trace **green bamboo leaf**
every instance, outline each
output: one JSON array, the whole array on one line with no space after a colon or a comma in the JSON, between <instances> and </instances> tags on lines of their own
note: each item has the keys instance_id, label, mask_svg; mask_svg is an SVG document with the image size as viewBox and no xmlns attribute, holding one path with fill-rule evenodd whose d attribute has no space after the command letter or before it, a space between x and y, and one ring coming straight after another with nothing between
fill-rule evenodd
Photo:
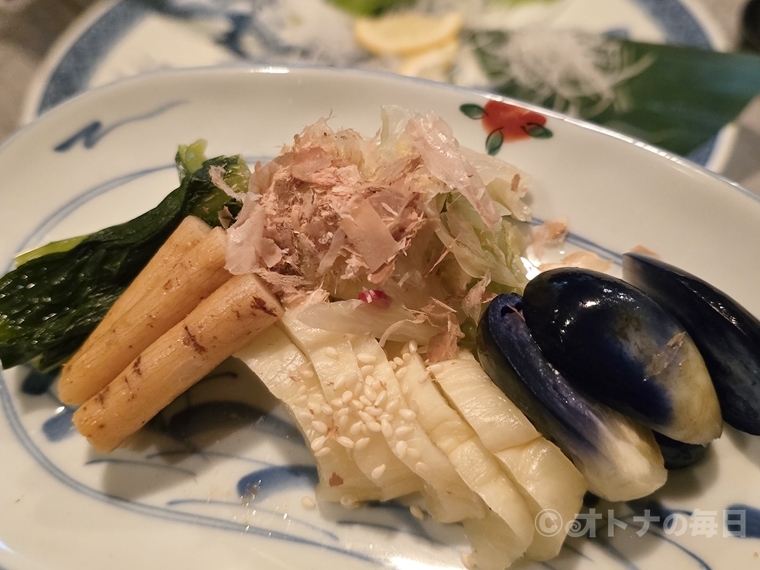
<instances>
[{"instance_id":1,"label":"green bamboo leaf","mask_svg":"<svg viewBox=\"0 0 760 570\"><path fill-rule=\"evenodd\" d=\"M485 114L485 111L483 107L479 105L475 104L461 104L460 107L460 111L468 117L472 119L480 120Z\"/></svg>"},{"instance_id":2,"label":"green bamboo leaf","mask_svg":"<svg viewBox=\"0 0 760 570\"><path fill-rule=\"evenodd\" d=\"M736 118L743 109L760 91L760 57L751 54L718 52L690 47L654 44L607 38L606 45L619 48L623 60L630 62L646 62L640 71L614 85L614 100L606 102L600 97L579 97L567 100L543 90L532 89L511 79L503 80L510 63L503 58L504 47L509 40L509 34L498 30L473 34L476 55L484 71L495 81L494 89L501 94L548 108L559 110L630 135L678 154L688 155L716 135L719 130Z\"/></svg>"}]
</instances>

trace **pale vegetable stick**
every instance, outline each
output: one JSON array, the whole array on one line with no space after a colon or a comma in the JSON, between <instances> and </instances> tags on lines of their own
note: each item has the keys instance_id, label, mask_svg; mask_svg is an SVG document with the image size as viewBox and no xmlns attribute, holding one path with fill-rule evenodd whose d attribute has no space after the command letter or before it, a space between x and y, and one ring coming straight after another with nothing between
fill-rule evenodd
<instances>
[{"instance_id":1,"label":"pale vegetable stick","mask_svg":"<svg viewBox=\"0 0 760 570\"><path fill-rule=\"evenodd\" d=\"M74 414L74 424L98 451L109 451L114 449L178 396L202 378L229 356L245 347L259 333L275 322L282 313L282 308L260 279L252 274L233 277L200 304L184 319L169 330L131 362L113 381L82 405Z\"/></svg>"},{"instance_id":2,"label":"pale vegetable stick","mask_svg":"<svg viewBox=\"0 0 760 570\"><path fill-rule=\"evenodd\" d=\"M164 268L163 278L139 298L126 313L120 317L89 346L79 350L64 367L58 387L60 400L68 404L81 404L104 387L147 347L164 333L190 313L200 302L227 281L232 276L225 270L226 232L220 228L215 228L184 256L176 266Z\"/></svg>"},{"instance_id":3,"label":"pale vegetable stick","mask_svg":"<svg viewBox=\"0 0 760 570\"><path fill-rule=\"evenodd\" d=\"M162 284L166 279L167 275L180 262L183 257L211 232L212 228L197 216L187 216L183 220L128 287L116 301L96 328L90 335L80 350L84 350L113 325L115 321L132 308L139 299L148 291Z\"/></svg>"}]
</instances>

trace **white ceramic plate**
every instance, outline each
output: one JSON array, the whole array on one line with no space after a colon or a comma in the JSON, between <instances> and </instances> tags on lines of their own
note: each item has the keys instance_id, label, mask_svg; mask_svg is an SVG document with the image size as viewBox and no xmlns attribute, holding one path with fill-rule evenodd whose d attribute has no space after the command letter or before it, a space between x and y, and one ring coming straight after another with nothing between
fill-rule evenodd
<instances>
[{"instance_id":1,"label":"white ceramic plate","mask_svg":"<svg viewBox=\"0 0 760 570\"><path fill-rule=\"evenodd\" d=\"M142 447L100 456L71 430L70 413L41 379L20 366L0 376L0 562L1 570L106 568L127 570L173 567L187 569L461 568L460 551L467 549L458 527L416 521L404 507L384 506L307 510L300 500L314 495L310 455L277 406L258 422L226 431L188 414L184 433L201 451L193 454L177 442L145 434ZM487 136L480 123L459 111L462 104L485 104L486 95L457 88L380 74L304 68L242 68L184 71L147 75L77 97L31 124L0 149L2 188L0 258L8 268L14 253L39 242L85 233L132 217L155 204L177 184L172 161L177 145L205 137L212 155L241 153L250 158L272 156L307 124L328 115L334 128L351 127L369 135L378 129L380 106L394 104L443 116L463 145L482 150ZM548 113L552 137L505 143L498 154L535 176L532 203L537 218L568 217L574 242L612 258L639 243L724 289L755 314L760 314L754 267L760 256L760 202L757 197L694 165L624 137ZM746 568L755 563L758 539L734 537L729 530L757 537L760 501L758 440L727 429L700 467L673 474L667 486L652 499L650 516L680 516L675 527L641 529L644 505L617 505L616 517L628 527L615 526L613 539L604 525L595 532L603 539L575 538L547 568L659 569ZM255 498L242 498L250 482L261 481ZM742 517L728 529L723 519L730 509ZM246 398L259 398L265 410L272 404L265 396L249 393ZM245 390L257 392L256 384L241 377ZM606 506L594 512L607 515Z\"/></svg>"},{"instance_id":2,"label":"white ceramic plate","mask_svg":"<svg viewBox=\"0 0 760 570\"><path fill-rule=\"evenodd\" d=\"M27 95L22 121L27 122L77 93L122 78L159 69L219 65L245 60L258 64L312 64L397 71L399 60L370 58L353 40L351 19L343 12L329 5L328 0L260 0L245 2L230 0L154 0L143 2L124 0L102 0L90 8L57 42L45 59ZM460 8L470 28L507 28L536 24L562 29L577 29L595 33L607 33L640 41L661 42L722 50L730 46L721 29L695 0L560 0L510 5L502 1L500 11L488 16L473 8L481 1L457 2L445 0ZM735 128L727 127L718 136L693 152L689 158L717 172L726 164L735 140ZM488 84L467 50L463 50L454 82L468 87L487 88Z\"/></svg>"}]
</instances>

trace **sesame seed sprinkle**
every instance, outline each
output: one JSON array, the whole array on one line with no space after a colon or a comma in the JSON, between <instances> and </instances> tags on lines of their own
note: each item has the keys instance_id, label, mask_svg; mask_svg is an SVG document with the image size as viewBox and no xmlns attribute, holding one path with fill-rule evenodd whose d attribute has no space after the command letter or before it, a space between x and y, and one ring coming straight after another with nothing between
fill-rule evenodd
<instances>
[{"instance_id":1,"label":"sesame seed sprinkle","mask_svg":"<svg viewBox=\"0 0 760 570\"><path fill-rule=\"evenodd\" d=\"M369 437L363 437L356 441L355 445L355 449L358 450L362 450L364 449L370 444L371 440Z\"/></svg>"},{"instance_id":2,"label":"sesame seed sprinkle","mask_svg":"<svg viewBox=\"0 0 760 570\"><path fill-rule=\"evenodd\" d=\"M311 449L316 452L323 448L326 442L326 437L323 435L312 440L311 445Z\"/></svg>"},{"instance_id":3,"label":"sesame seed sprinkle","mask_svg":"<svg viewBox=\"0 0 760 570\"><path fill-rule=\"evenodd\" d=\"M381 477L384 473L386 469L386 465L383 463L374 468L371 472L371 476L373 479L377 479Z\"/></svg>"},{"instance_id":4,"label":"sesame seed sprinkle","mask_svg":"<svg viewBox=\"0 0 760 570\"><path fill-rule=\"evenodd\" d=\"M408 448L408 443L404 441L398 441L395 446L395 451L397 455L399 458L403 458Z\"/></svg>"},{"instance_id":5,"label":"sesame seed sprinkle","mask_svg":"<svg viewBox=\"0 0 760 570\"><path fill-rule=\"evenodd\" d=\"M373 355L365 352L361 352L356 355L356 359L363 364L374 364L377 362L377 358Z\"/></svg>"},{"instance_id":6,"label":"sesame seed sprinkle","mask_svg":"<svg viewBox=\"0 0 760 570\"><path fill-rule=\"evenodd\" d=\"M307 509L313 509L316 507L316 503L311 497L305 496L301 499L302 506Z\"/></svg>"},{"instance_id":7,"label":"sesame seed sprinkle","mask_svg":"<svg viewBox=\"0 0 760 570\"><path fill-rule=\"evenodd\" d=\"M416 518L421 521L425 519L425 516L422 510L418 506L414 505L413 504L410 508L410 513Z\"/></svg>"},{"instance_id":8,"label":"sesame seed sprinkle","mask_svg":"<svg viewBox=\"0 0 760 570\"><path fill-rule=\"evenodd\" d=\"M317 457L322 457L330 454L332 450L331 451L331 447L325 446L319 450L315 452L314 451L314 456Z\"/></svg>"},{"instance_id":9,"label":"sesame seed sprinkle","mask_svg":"<svg viewBox=\"0 0 760 570\"><path fill-rule=\"evenodd\" d=\"M355 442L349 437L345 436L341 436L337 438L337 442L344 447L349 449L354 447L355 446Z\"/></svg>"},{"instance_id":10,"label":"sesame seed sprinkle","mask_svg":"<svg viewBox=\"0 0 760 570\"><path fill-rule=\"evenodd\" d=\"M407 421L413 421L416 417L416 413L412 410L407 408L403 408L398 411L398 413L401 417L403 419Z\"/></svg>"},{"instance_id":11,"label":"sesame seed sprinkle","mask_svg":"<svg viewBox=\"0 0 760 570\"><path fill-rule=\"evenodd\" d=\"M316 420L312 421L311 426L314 430L321 434L326 434L328 429L326 424L321 421Z\"/></svg>"},{"instance_id":12,"label":"sesame seed sprinkle","mask_svg":"<svg viewBox=\"0 0 760 570\"><path fill-rule=\"evenodd\" d=\"M325 354L329 357L333 359L337 359L339 355L338 350L333 347L327 347L325 350Z\"/></svg>"},{"instance_id":13,"label":"sesame seed sprinkle","mask_svg":"<svg viewBox=\"0 0 760 570\"><path fill-rule=\"evenodd\" d=\"M409 437L414 431L414 429L412 426L404 425L405 426L400 426L395 429L394 433L395 437L400 439Z\"/></svg>"}]
</instances>

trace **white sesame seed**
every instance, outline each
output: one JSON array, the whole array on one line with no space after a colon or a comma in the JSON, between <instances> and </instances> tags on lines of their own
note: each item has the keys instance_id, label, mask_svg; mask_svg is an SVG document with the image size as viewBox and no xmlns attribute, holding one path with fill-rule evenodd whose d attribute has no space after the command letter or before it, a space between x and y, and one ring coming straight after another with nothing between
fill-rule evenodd
<instances>
[{"instance_id":1,"label":"white sesame seed","mask_svg":"<svg viewBox=\"0 0 760 570\"><path fill-rule=\"evenodd\" d=\"M372 432L377 433L381 432L381 424L377 422L373 421L366 423L368 429Z\"/></svg>"},{"instance_id":2,"label":"white sesame seed","mask_svg":"<svg viewBox=\"0 0 760 570\"><path fill-rule=\"evenodd\" d=\"M346 383L347 379L345 375L338 377L333 386L333 389L336 391L340 390Z\"/></svg>"},{"instance_id":3,"label":"white sesame seed","mask_svg":"<svg viewBox=\"0 0 760 570\"><path fill-rule=\"evenodd\" d=\"M418 449L411 447L407 449L407 454L411 459L416 460L420 458L421 457L421 453Z\"/></svg>"},{"instance_id":4,"label":"white sesame seed","mask_svg":"<svg viewBox=\"0 0 760 570\"><path fill-rule=\"evenodd\" d=\"M338 408L338 409L343 407L343 403L341 399L342 398L335 398L329 401L330 405L334 408Z\"/></svg>"},{"instance_id":5,"label":"white sesame seed","mask_svg":"<svg viewBox=\"0 0 760 570\"><path fill-rule=\"evenodd\" d=\"M305 496L303 496L301 502L303 507L307 509L313 509L316 507L316 503L311 497Z\"/></svg>"},{"instance_id":6,"label":"white sesame seed","mask_svg":"<svg viewBox=\"0 0 760 570\"><path fill-rule=\"evenodd\" d=\"M374 406L369 406L365 408L366 412L375 417L376 417L380 416L383 412L383 410Z\"/></svg>"},{"instance_id":7,"label":"white sesame seed","mask_svg":"<svg viewBox=\"0 0 760 570\"><path fill-rule=\"evenodd\" d=\"M323 448L326 442L326 438L324 435L316 438L311 442L311 449L316 452Z\"/></svg>"},{"instance_id":8,"label":"white sesame seed","mask_svg":"<svg viewBox=\"0 0 760 570\"><path fill-rule=\"evenodd\" d=\"M384 436L384 437L389 438L393 435L393 429L389 422L388 421L384 419L381 423L381 429Z\"/></svg>"},{"instance_id":9,"label":"white sesame seed","mask_svg":"<svg viewBox=\"0 0 760 570\"><path fill-rule=\"evenodd\" d=\"M410 508L410 512L413 516L419 520L424 520L425 516L423 512L418 506L414 505L413 504Z\"/></svg>"},{"instance_id":10,"label":"white sesame seed","mask_svg":"<svg viewBox=\"0 0 760 570\"><path fill-rule=\"evenodd\" d=\"M394 398L394 399L390 401L386 407L386 411L391 414L394 414L400 409L402 401L398 398Z\"/></svg>"},{"instance_id":11,"label":"white sesame seed","mask_svg":"<svg viewBox=\"0 0 760 570\"><path fill-rule=\"evenodd\" d=\"M444 368L443 364L437 363L436 363L429 366L428 367L428 371L435 375L443 372Z\"/></svg>"},{"instance_id":12,"label":"white sesame seed","mask_svg":"<svg viewBox=\"0 0 760 570\"><path fill-rule=\"evenodd\" d=\"M425 383L429 378L429 375L427 374L422 374L418 379L418 383L421 384Z\"/></svg>"},{"instance_id":13,"label":"white sesame seed","mask_svg":"<svg viewBox=\"0 0 760 570\"><path fill-rule=\"evenodd\" d=\"M323 404L320 409L321 412L325 415L332 415L333 411L333 408L327 404Z\"/></svg>"},{"instance_id":14,"label":"white sesame seed","mask_svg":"<svg viewBox=\"0 0 760 570\"><path fill-rule=\"evenodd\" d=\"M379 416L378 421L382 422L384 420L390 422L393 420L393 415L390 414L386 412Z\"/></svg>"},{"instance_id":15,"label":"white sesame seed","mask_svg":"<svg viewBox=\"0 0 760 570\"><path fill-rule=\"evenodd\" d=\"M417 472L428 473L430 472L429 468L427 464L423 462L417 462L415 465L415 469Z\"/></svg>"},{"instance_id":16,"label":"white sesame seed","mask_svg":"<svg viewBox=\"0 0 760 570\"><path fill-rule=\"evenodd\" d=\"M376 391L370 386L369 385L365 385L364 390L364 394L372 403L378 396L378 395Z\"/></svg>"},{"instance_id":17,"label":"white sesame seed","mask_svg":"<svg viewBox=\"0 0 760 570\"><path fill-rule=\"evenodd\" d=\"M410 361L411 360L411 356L409 353L405 353L402 355L402 359L405 363Z\"/></svg>"},{"instance_id":18,"label":"white sesame seed","mask_svg":"<svg viewBox=\"0 0 760 570\"><path fill-rule=\"evenodd\" d=\"M339 355L338 350L333 347L327 347L325 350L325 354L329 357L335 359L337 359Z\"/></svg>"},{"instance_id":19,"label":"white sesame seed","mask_svg":"<svg viewBox=\"0 0 760 570\"><path fill-rule=\"evenodd\" d=\"M316 420L312 421L311 426L314 430L321 434L326 434L328 429L326 424L321 421Z\"/></svg>"},{"instance_id":20,"label":"white sesame seed","mask_svg":"<svg viewBox=\"0 0 760 570\"><path fill-rule=\"evenodd\" d=\"M358 399L360 402L366 406L371 406L374 404L373 403L366 395L362 394Z\"/></svg>"},{"instance_id":21,"label":"white sesame seed","mask_svg":"<svg viewBox=\"0 0 760 570\"><path fill-rule=\"evenodd\" d=\"M348 495L343 495L340 500L341 504L345 507L349 507L356 503L356 499L355 498Z\"/></svg>"},{"instance_id":22,"label":"white sesame seed","mask_svg":"<svg viewBox=\"0 0 760 570\"><path fill-rule=\"evenodd\" d=\"M315 399L314 400L310 400L307 405L307 407L312 414L316 414L321 410L321 406L320 402Z\"/></svg>"},{"instance_id":23,"label":"white sesame seed","mask_svg":"<svg viewBox=\"0 0 760 570\"><path fill-rule=\"evenodd\" d=\"M386 391L382 391L375 400L374 405L377 407L381 407L385 404L388 399L388 392Z\"/></svg>"},{"instance_id":24,"label":"white sesame seed","mask_svg":"<svg viewBox=\"0 0 760 570\"><path fill-rule=\"evenodd\" d=\"M375 356L369 353L364 352L356 354L356 358L360 363L365 364L375 364L377 360Z\"/></svg>"},{"instance_id":25,"label":"white sesame seed","mask_svg":"<svg viewBox=\"0 0 760 570\"><path fill-rule=\"evenodd\" d=\"M384 387L382 383L378 380L374 380L371 384L372 389L376 391L378 393L384 390Z\"/></svg>"},{"instance_id":26,"label":"white sesame seed","mask_svg":"<svg viewBox=\"0 0 760 570\"><path fill-rule=\"evenodd\" d=\"M396 375L398 379L402 379L406 376L407 372L407 368L403 367L401 367L396 370Z\"/></svg>"},{"instance_id":27,"label":"white sesame seed","mask_svg":"<svg viewBox=\"0 0 760 570\"><path fill-rule=\"evenodd\" d=\"M395 446L395 451L397 455L399 458L403 458L408 448L408 446L407 442L403 441L398 441Z\"/></svg>"},{"instance_id":28,"label":"white sesame seed","mask_svg":"<svg viewBox=\"0 0 760 570\"><path fill-rule=\"evenodd\" d=\"M413 354L417 352L418 348L418 344L415 340L411 340L408 344L408 349L411 354Z\"/></svg>"},{"instance_id":29,"label":"white sesame seed","mask_svg":"<svg viewBox=\"0 0 760 570\"><path fill-rule=\"evenodd\" d=\"M319 451L314 452L314 456L317 457L322 457L330 454L331 452L331 448L327 446L323 446Z\"/></svg>"},{"instance_id":30,"label":"white sesame seed","mask_svg":"<svg viewBox=\"0 0 760 570\"><path fill-rule=\"evenodd\" d=\"M312 414L306 411L299 411L296 415L297 419L302 423L309 423L311 422L313 418Z\"/></svg>"},{"instance_id":31,"label":"white sesame seed","mask_svg":"<svg viewBox=\"0 0 760 570\"><path fill-rule=\"evenodd\" d=\"M349 403L353 398L353 394L351 391L347 390L345 391L344 391L341 397L342 403L344 405Z\"/></svg>"},{"instance_id":32,"label":"white sesame seed","mask_svg":"<svg viewBox=\"0 0 760 570\"><path fill-rule=\"evenodd\" d=\"M415 419L416 417L416 413L412 410L408 408L403 408L398 411L398 413L401 417L402 418L407 421L411 421Z\"/></svg>"},{"instance_id":33,"label":"white sesame seed","mask_svg":"<svg viewBox=\"0 0 760 570\"><path fill-rule=\"evenodd\" d=\"M297 394L300 396L307 394L307 387L304 385L303 385L299 387Z\"/></svg>"},{"instance_id":34,"label":"white sesame seed","mask_svg":"<svg viewBox=\"0 0 760 570\"><path fill-rule=\"evenodd\" d=\"M350 411L349 409L345 407L341 407L335 414L338 418L341 418L349 415Z\"/></svg>"},{"instance_id":35,"label":"white sesame seed","mask_svg":"<svg viewBox=\"0 0 760 570\"><path fill-rule=\"evenodd\" d=\"M395 429L394 433L395 437L401 439L409 437L414 431L414 427L405 425L406 426L400 426Z\"/></svg>"},{"instance_id":36,"label":"white sesame seed","mask_svg":"<svg viewBox=\"0 0 760 570\"><path fill-rule=\"evenodd\" d=\"M304 379L311 379L315 377L314 371L307 367L301 369L300 374Z\"/></svg>"},{"instance_id":37,"label":"white sesame seed","mask_svg":"<svg viewBox=\"0 0 760 570\"><path fill-rule=\"evenodd\" d=\"M410 389L409 385L404 385L402 388L402 393L407 396L410 390Z\"/></svg>"},{"instance_id":38,"label":"white sesame seed","mask_svg":"<svg viewBox=\"0 0 760 570\"><path fill-rule=\"evenodd\" d=\"M398 367L398 366L395 362L391 360L389 363L391 367L391 368L394 372Z\"/></svg>"},{"instance_id":39,"label":"white sesame seed","mask_svg":"<svg viewBox=\"0 0 760 570\"><path fill-rule=\"evenodd\" d=\"M352 448L355 446L355 442L349 437L345 436L341 436L337 438L337 442L341 445L346 448Z\"/></svg>"},{"instance_id":40,"label":"white sesame seed","mask_svg":"<svg viewBox=\"0 0 760 570\"><path fill-rule=\"evenodd\" d=\"M372 440L368 437L364 437L359 439L358 439L355 444L355 449L358 450L362 450L366 448Z\"/></svg>"},{"instance_id":41,"label":"white sesame seed","mask_svg":"<svg viewBox=\"0 0 760 570\"><path fill-rule=\"evenodd\" d=\"M358 399L354 399L351 401L351 405L356 411L363 410L365 406L363 402Z\"/></svg>"},{"instance_id":42,"label":"white sesame seed","mask_svg":"<svg viewBox=\"0 0 760 570\"><path fill-rule=\"evenodd\" d=\"M398 366L403 366L404 364L404 362L402 358L398 357L394 357L393 362Z\"/></svg>"},{"instance_id":43,"label":"white sesame seed","mask_svg":"<svg viewBox=\"0 0 760 570\"><path fill-rule=\"evenodd\" d=\"M463 564L467 570L473 570L475 569L475 565L470 554L462 551L461 555L461 559Z\"/></svg>"},{"instance_id":44,"label":"white sesame seed","mask_svg":"<svg viewBox=\"0 0 760 570\"><path fill-rule=\"evenodd\" d=\"M373 479L377 479L381 477L384 473L386 469L386 465L383 463L376 467L371 471L371 476Z\"/></svg>"},{"instance_id":45,"label":"white sesame seed","mask_svg":"<svg viewBox=\"0 0 760 570\"><path fill-rule=\"evenodd\" d=\"M344 431L349 428L350 420L347 414L339 417L338 421L338 425L339 429Z\"/></svg>"},{"instance_id":46,"label":"white sesame seed","mask_svg":"<svg viewBox=\"0 0 760 570\"><path fill-rule=\"evenodd\" d=\"M352 391L354 398L358 398L363 392L364 384L363 382L357 382L354 386L352 390Z\"/></svg>"},{"instance_id":47,"label":"white sesame seed","mask_svg":"<svg viewBox=\"0 0 760 570\"><path fill-rule=\"evenodd\" d=\"M359 411L358 414L361 419L366 423L369 423L374 421L374 417L364 411Z\"/></svg>"},{"instance_id":48,"label":"white sesame seed","mask_svg":"<svg viewBox=\"0 0 760 570\"><path fill-rule=\"evenodd\" d=\"M358 421L351 425L349 432L350 434L355 436L360 434L361 432L361 428L363 424L361 421Z\"/></svg>"},{"instance_id":49,"label":"white sesame seed","mask_svg":"<svg viewBox=\"0 0 760 570\"><path fill-rule=\"evenodd\" d=\"M375 380L374 376L370 375L367 375L364 379L365 384L372 385L375 381Z\"/></svg>"},{"instance_id":50,"label":"white sesame seed","mask_svg":"<svg viewBox=\"0 0 760 570\"><path fill-rule=\"evenodd\" d=\"M304 394L299 396L295 399L295 404L298 405L303 405L307 403L308 401L308 394Z\"/></svg>"},{"instance_id":51,"label":"white sesame seed","mask_svg":"<svg viewBox=\"0 0 760 570\"><path fill-rule=\"evenodd\" d=\"M362 366L361 366L360 370L363 376L368 376L372 374L374 372L375 366L371 364L366 364Z\"/></svg>"}]
</instances>

